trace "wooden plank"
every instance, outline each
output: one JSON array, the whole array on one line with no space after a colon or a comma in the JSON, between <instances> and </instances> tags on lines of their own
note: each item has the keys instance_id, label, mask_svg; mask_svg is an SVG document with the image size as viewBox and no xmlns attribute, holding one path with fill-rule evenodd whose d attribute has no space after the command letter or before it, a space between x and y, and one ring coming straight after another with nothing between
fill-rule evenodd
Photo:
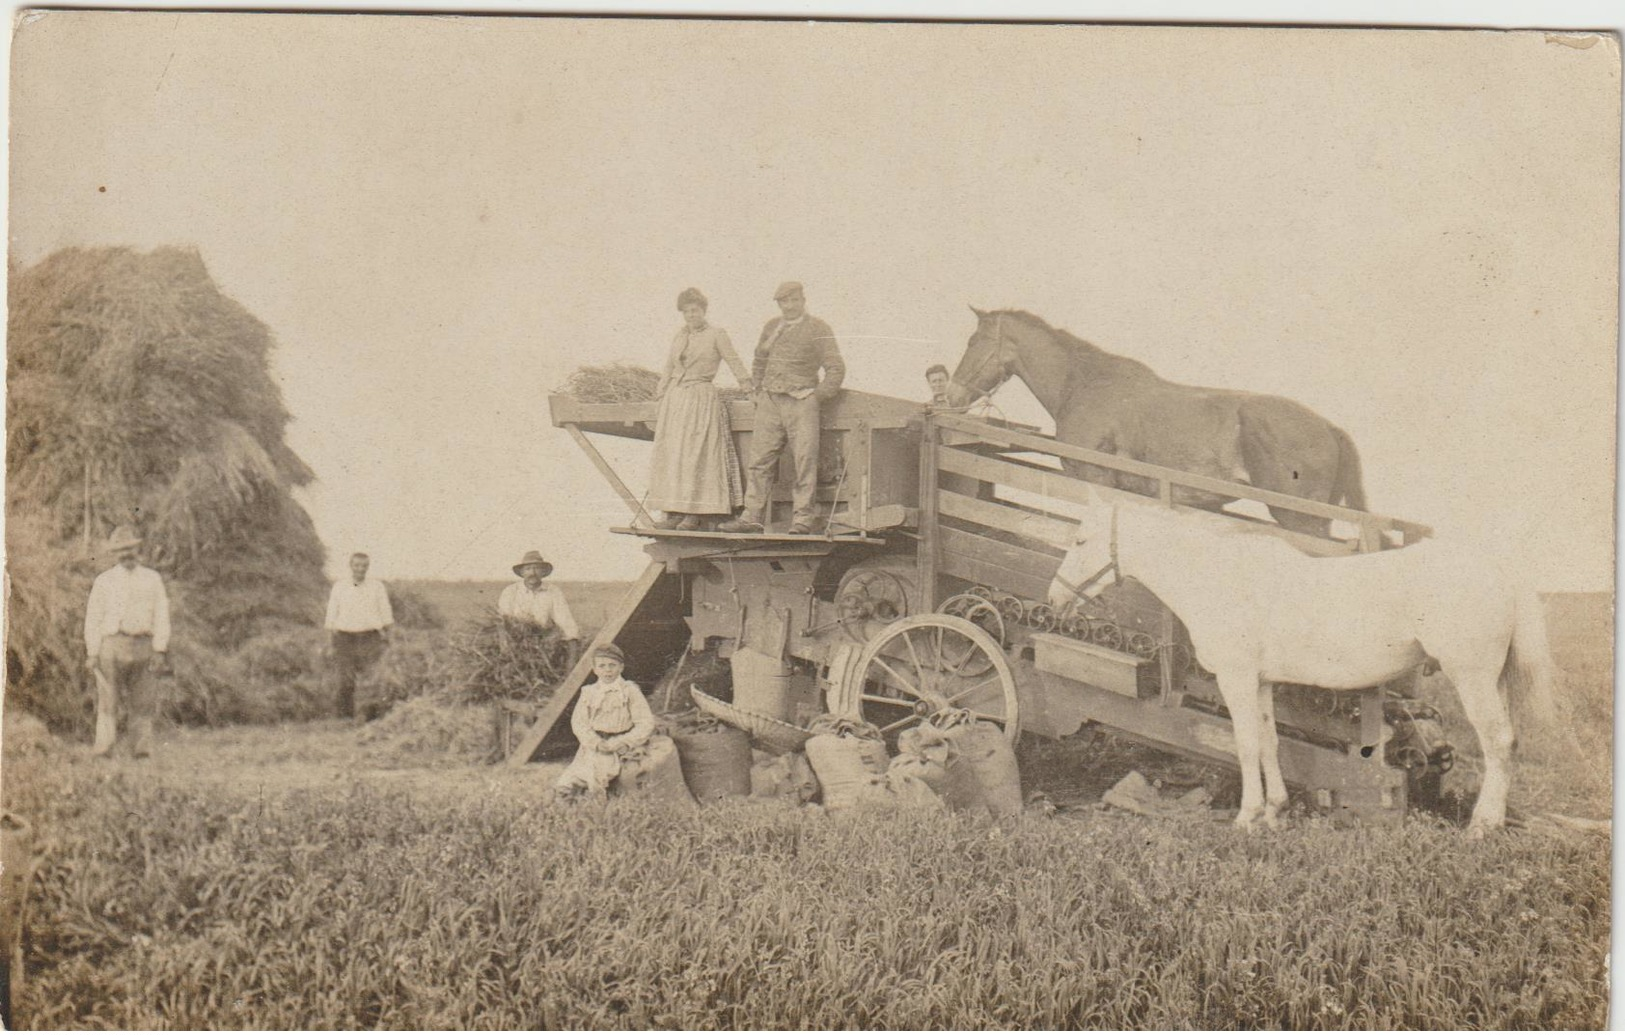
<instances>
[{"instance_id":1,"label":"wooden plank","mask_svg":"<svg viewBox=\"0 0 1625 1035\"><path fill-rule=\"evenodd\" d=\"M1059 518L1020 509L1008 504L977 499L949 491L938 491L938 513L1035 539L1063 550L1074 538L1076 523Z\"/></svg>"},{"instance_id":2,"label":"wooden plank","mask_svg":"<svg viewBox=\"0 0 1625 1035\"><path fill-rule=\"evenodd\" d=\"M872 507L866 511L867 516L864 528L868 531L878 531L901 526L915 526L918 521L918 509L899 504L886 504Z\"/></svg>"},{"instance_id":3,"label":"wooden plank","mask_svg":"<svg viewBox=\"0 0 1625 1035\"><path fill-rule=\"evenodd\" d=\"M1064 443L1052 438L997 427L961 417L943 415L937 419L946 427L1005 445L1080 461L1192 489L1259 502L1313 516L1339 520L1361 527L1370 525L1379 530L1396 528L1396 519L1247 485L1151 464Z\"/></svg>"},{"instance_id":4,"label":"wooden plank","mask_svg":"<svg viewBox=\"0 0 1625 1035\"><path fill-rule=\"evenodd\" d=\"M924 610L934 610L938 603L937 576L940 557L937 480L939 471L938 455L941 451L936 426L931 418L924 419L919 456L919 524L920 540L916 547L916 579L920 600L924 602Z\"/></svg>"},{"instance_id":5,"label":"wooden plank","mask_svg":"<svg viewBox=\"0 0 1625 1035\"><path fill-rule=\"evenodd\" d=\"M1089 503L1091 491L1108 502L1132 501L1142 505L1153 503L1149 498L1077 479L1063 473L1013 461L982 456L950 448L939 451L937 465L941 470L1007 486L1034 494L1081 504ZM1343 556L1354 552L1356 544L1341 539L1324 539L1282 528L1272 523L1252 520L1240 515L1219 514L1231 520L1237 530L1269 535L1286 540L1305 552L1317 556ZM1176 504L1174 509L1184 512L1211 513Z\"/></svg>"},{"instance_id":6,"label":"wooden plank","mask_svg":"<svg viewBox=\"0 0 1625 1035\"><path fill-rule=\"evenodd\" d=\"M657 417L659 404L656 400L618 403L589 403L561 393L548 396L551 419L555 426L570 424L597 425L604 433L646 439ZM865 423L872 428L903 428L920 415L922 404L893 397L844 388L832 406L823 407L821 426L826 429L845 430ZM735 430L750 431L754 425L754 401L748 397L728 399L726 403Z\"/></svg>"},{"instance_id":7,"label":"wooden plank","mask_svg":"<svg viewBox=\"0 0 1625 1035\"><path fill-rule=\"evenodd\" d=\"M1050 471L1033 466L979 455L955 448L943 448L938 452L937 466L940 470L1008 486L1052 498L1082 504L1090 503L1092 492L1098 493L1101 498L1115 501L1128 498L1130 494L1074 478L1059 471ZM1144 503L1146 497L1137 497Z\"/></svg>"},{"instance_id":8,"label":"wooden plank","mask_svg":"<svg viewBox=\"0 0 1625 1035\"><path fill-rule=\"evenodd\" d=\"M603 624L578 659L563 683L558 688L507 759L507 764L515 767L528 764L558 721L574 701L593 666L593 653L596 648L613 641L667 568L662 562L652 561L606 617Z\"/></svg>"},{"instance_id":9,"label":"wooden plank","mask_svg":"<svg viewBox=\"0 0 1625 1035\"><path fill-rule=\"evenodd\" d=\"M566 424L566 429L572 438L610 483L630 509L635 519L640 516L650 525L654 523L637 498L624 483L609 464L575 424Z\"/></svg>"},{"instance_id":10,"label":"wooden plank","mask_svg":"<svg viewBox=\"0 0 1625 1035\"><path fill-rule=\"evenodd\" d=\"M1139 699L1138 668L1145 662L1139 657L1050 633L1033 632L1031 636L1035 650L1034 667L1041 671L1091 685L1130 698Z\"/></svg>"},{"instance_id":11,"label":"wooden plank","mask_svg":"<svg viewBox=\"0 0 1625 1035\"><path fill-rule=\"evenodd\" d=\"M939 540L943 549L982 557L991 562L1014 570L1028 572L1046 579L1051 578L1062 559L1062 552L1057 549L1036 549L1004 542L966 530L939 525Z\"/></svg>"},{"instance_id":12,"label":"wooden plank","mask_svg":"<svg viewBox=\"0 0 1625 1035\"><path fill-rule=\"evenodd\" d=\"M792 535L785 533L730 533L698 530L688 531L635 527L614 526L609 529L611 533L636 536L664 541L730 542L815 543L860 543L883 544L885 540L866 535L861 531L830 531L816 535Z\"/></svg>"},{"instance_id":13,"label":"wooden plank","mask_svg":"<svg viewBox=\"0 0 1625 1035\"><path fill-rule=\"evenodd\" d=\"M937 566L938 574L959 578L971 583L992 587L1029 600L1043 600L1047 595L1053 577L1036 573L1029 569L1015 569L998 564L977 553L964 553L944 548L940 553Z\"/></svg>"},{"instance_id":14,"label":"wooden plank","mask_svg":"<svg viewBox=\"0 0 1625 1035\"><path fill-rule=\"evenodd\" d=\"M1049 673L1033 672L1035 678L1018 675L1018 685L1023 696L1023 728L1053 736L1065 736L1076 729L1047 730L1027 726L1026 698L1042 695L1064 704L1069 723L1083 717L1155 747L1234 768L1237 764L1233 731L1229 720L1190 708L1163 705L1155 700L1138 700ZM1288 784L1331 792L1338 807L1396 820L1403 813L1405 773L1365 759L1283 736L1278 743L1281 765Z\"/></svg>"}]
</instances>

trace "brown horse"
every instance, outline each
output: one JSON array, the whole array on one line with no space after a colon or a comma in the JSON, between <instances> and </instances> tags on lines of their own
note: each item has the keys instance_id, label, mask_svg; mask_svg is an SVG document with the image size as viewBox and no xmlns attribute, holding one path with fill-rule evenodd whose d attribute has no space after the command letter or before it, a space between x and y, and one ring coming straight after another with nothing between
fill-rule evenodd
<instances>
[{"instance_id":1,"label":"brown horse","mask_svg":"<svg viewBox=\"0 0 1625 1035\"><path fill-rule=\"evenodd\" d=\"M979 321L947 390L950 404L962 407L1018 376L1053 417L1060 441L1149 463L1359 510L1366 509L1358 453L1346 433L1303 405L1286 398L1243 391L1182 385L1164 380L1141 362L1109 353L1022 310L983 311L972 308ZM1154 487L1142 478L1066 460L1068 470L1129 491L1154 493ZM1275 520L1284 527L1322 537L1329 533L1329 520L1271 507ZM1216 510L1232 500L1190 490L1175 497L1181 502Z\"/></svg>"}]
</instances>

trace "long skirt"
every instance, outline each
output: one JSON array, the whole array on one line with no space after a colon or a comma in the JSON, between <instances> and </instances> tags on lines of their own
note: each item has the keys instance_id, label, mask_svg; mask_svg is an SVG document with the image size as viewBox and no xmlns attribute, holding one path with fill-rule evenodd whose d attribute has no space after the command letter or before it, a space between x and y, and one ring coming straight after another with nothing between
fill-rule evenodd
<instances>
[{"instance_id":1,"label":"long skirt","mask_svg":"<svg viewBox=\"0 0 1625 1035\"><path fill-rule=\"evenodd\" d=\"M676 513L723 515L732 513L743 501L743 481L725 404L714 385L704 380L672 384L660 402L657 418L648 503L653 508Z\"/></svg>"}]
</instances>

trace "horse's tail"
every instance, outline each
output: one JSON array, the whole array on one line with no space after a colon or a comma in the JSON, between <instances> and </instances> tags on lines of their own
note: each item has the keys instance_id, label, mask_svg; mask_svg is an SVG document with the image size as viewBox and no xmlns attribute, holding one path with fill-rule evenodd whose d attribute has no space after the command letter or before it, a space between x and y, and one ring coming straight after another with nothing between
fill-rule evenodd
<instances>
[{"instance_id":1,"label":"horse's tail","mask_svg":"<svg viewBox=\"0 0 1625 1035\"><path fill-rule=\"evenodd\" d=\"M1363 488L1363 473L1359 454L1351 438L1340 428L1332 425L1331 429L1337 442L1339 454L1330 502L1365 512L1367 504Z\"/></svg>"},{"instance_id":2,"label":"horse's tail","mask_svg":"<svg viewBox=\"0 0 1625 1035\"><path fill-rule=\"evenodd\" d=\"M1529 725L1545 733L1554 732L1558 726L1553 687L1557 673L1550 650L1545 609L1539 597L1532 589L1522 589L1515 600L1515 624L1500 682L1507 692L1508 702L1516 711L1519 726Z\"/></svg>"}]
</instances>

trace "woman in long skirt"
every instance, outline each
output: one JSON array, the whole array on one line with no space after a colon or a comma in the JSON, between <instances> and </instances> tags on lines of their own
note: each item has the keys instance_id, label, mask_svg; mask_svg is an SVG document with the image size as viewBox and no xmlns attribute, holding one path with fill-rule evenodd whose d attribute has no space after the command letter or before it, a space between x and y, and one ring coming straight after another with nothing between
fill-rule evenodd
<instances>
[{"instance_id":1,"label":"woman in long skirt","mask_svg":"<svg viewBox=\"0 0 1625 1035\"><path fill-rule=\"evenodd\" d=\"M743 481L725 406L713 382L724 360L747 392L751 387L751 379L724 330L707 323L707 298L695 288L688 288L679 295L678 306L684 317L684 327L675 335L657 392L659 401L648 503L666 514L656 527L689 531L701 529L707 518L727 517L743 502Z\"/></svg>"}]
</instances>

